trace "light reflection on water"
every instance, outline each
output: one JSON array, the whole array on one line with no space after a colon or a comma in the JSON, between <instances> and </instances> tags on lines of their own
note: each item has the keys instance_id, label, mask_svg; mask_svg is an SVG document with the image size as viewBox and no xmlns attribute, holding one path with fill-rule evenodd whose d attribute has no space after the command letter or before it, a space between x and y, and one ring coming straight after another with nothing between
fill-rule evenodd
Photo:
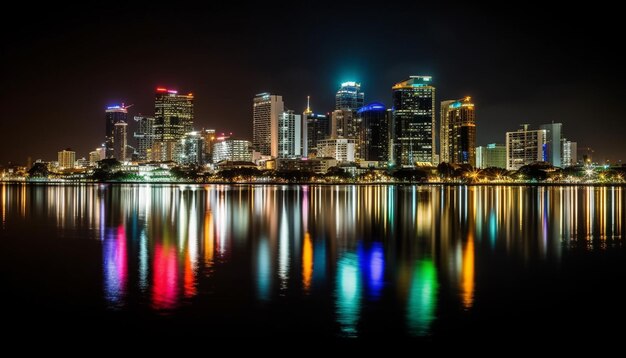
<instances>
[{"instance_id":1,"label":"light reflection on water","mask_svg":"<svg viewBox=\"0 0 626 358\"><path fill-rule=\"evenodd\" d=\"M478 282L482 259L504 254L525 261L539 260L559 264L564 250L581 245L590 250L601 250L622 240L623 202L622 187L403 186L226 186L92 185L58 186L0 184L2 229L7 232L23 223L40 221L56 228L58 237L79 237L101 241L103 297L110 309L123 310L132 302L145 302L154 311L171 314L182 307L193 307L195 300L212 297L206 281L237 264L237 281L210 285L231 285L234 291L251 292L258 304L277 302L283 297L308 297L333 300L333 315L339 335L349 337L359 336L366 310L377 305L401 306L405 332L410 335L429 335L436 320L442 295L451 295L461 310L471 311L481 296Z\"/></svg>"}]
</instances>

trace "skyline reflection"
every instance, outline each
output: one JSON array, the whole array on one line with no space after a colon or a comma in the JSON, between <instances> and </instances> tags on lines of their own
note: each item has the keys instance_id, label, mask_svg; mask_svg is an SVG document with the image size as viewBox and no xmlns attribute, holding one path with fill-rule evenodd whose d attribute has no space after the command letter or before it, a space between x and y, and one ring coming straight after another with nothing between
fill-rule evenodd
<instances>
[{"instance_id":1,"label":"skyline reflection","mask_svg":"<svg viewBox=\"0 0 626 358\"><path fill-rule=\"evenodd\" d=\"M431 334L444 302L453 302L462 311L471 312L481 301L481 274L489 270L485 263L498 255L524 262L543 262L558 266L567 250L604 250L611 245L621 245L624 214L623 187L424 186L346 185L313 186L183 185L82 185L71 186L4 184L0 187L2 234L18 233L28 223L55 228L58 238L82 238L101 242L102 295L109 309L124 310L132 306L145 306L158 313L169 314L204 300L211 304L215 294L227 301L237 293L262 306L290 299L320 301L332 308L334 325L341 336L359 337L367 317L381 305L393 302L399 307L395 315L405 323L407 335L422 336Z\"/></svg>"}]
</instances>

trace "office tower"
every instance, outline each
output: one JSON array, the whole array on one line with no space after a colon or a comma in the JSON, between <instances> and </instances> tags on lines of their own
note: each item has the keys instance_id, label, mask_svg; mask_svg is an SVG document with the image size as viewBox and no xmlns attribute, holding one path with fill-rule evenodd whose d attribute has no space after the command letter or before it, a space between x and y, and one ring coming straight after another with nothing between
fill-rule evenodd
<instances>
[{"instance_id":1,"label":"office tower","mask_svg":"<svg viewBox=\"0 0 626 358\"><path fill-rule=\"evenodd\" d=\"M205 164L212 162L212 153L213 145L216 139L216 133L215 129L204 129L199 132L202 137L204 142L203 146L204 148L204 157L203 161Z\"/></svg>"},{"instance_id":2,"label":"office tower","mask_svg":"<svg viewBox=\"0 0 626 358\"><path fill-rule=\"evenodd\" d=\"M332 138L318 141L318 158L333 158L340 162L355 162L356 143L356 139L340 138Z\"/></svg>"},{"instance_id":3,"label":"office tower","mask_svg":"<svg viewBox=\"0 0 626 358\"><path fill-rule=\"evenodd\" d=\"M100 155L97 151L91 151L89 154L89 165L92 166L96 166L97 162L101 160Z\"/></svg>"},{"instance_id":4,"label":"office tower","mask_svg":"<svg viewBox=\"0 0 626 358\"><path fill-rule=\"evenodd\" d=\"M524 124L522 129L514 132L506 132L506 170L517 170L526 165L541 161L547 161L548 152L547 149L547 130L530 130L528 124Z\"/></svg>"},{"instance_id":5,"label":"office tower","mask_svg":"<svg viewBox=\"0 0 626 358\"><path fill-rule=\"evenodd\" d=\"M356 82L344 82L339 89L336 94L336 104L335 109L338 110L342 109L356 111L364 105L364 94L361 90L361 84Z\"/></svg>"},{"instance_id":6,"label":"office tower","mask_svg":"<svg viewBox=\"0 0 626 358\"><path fill-rule=\"evenodd\" d=\"M506 154L506 145L492 143L485 146L480 146L476 148L476 167L481 169L493 167L501 168L505 169L507 165Z\"/></svg>"},{"instance_id":7,"label":"office tower","mask_svg":"<svg viewBox=\"0 0 626 358\"><path fill-rule=\"evenodd\" d=\"M356 112L351 110L345 109L339 109L332 112L331 117L331 138L355 138L357 133Z\"/></svg>"},{"instance_id":8,"label":"office tower","mask_svg":"<svg viewBox=\"0 0 626 358\"><path fill-rule=\"evenodd\" d=\"M568 167L577 165L577 142L573 142L563 138L562 141L562 161L561 163L563 167Z\"/></svg>"},{"instance_id":9,"label":"office tower","mask_svg":"<svg viewBox=\"0 0 626 358\"><path fill-rule=\"evenodd\" d=\"M114 124L114 142L113 140L114 147L114 158L121 162L125 162L127 159L126 151L127 145L127 123L123 121L120 121Z\"/></svg>"},{"instance_id":10,"label":"office tower","mask_svg":"<svg viewBox=\"0 0 626 358\"><path fill-rule=\"evenodd\" d=\"M172 90L165 88L157 88L155 95L155 106L154 125L155 141L166 142L176 142L182 138L187 133L193 131L194 109L194 97L192 93L184 94L178 94L177 90ZM171 161L171 158L166 159Z\"/></svg>"},{"instance_id":11,"label":"office tower","mask_svg":"<svg viewBox=\"0 0 626 358\"><path fill-rule=\"evenodd\" d=\"M434 162L435 139L434 135L435 117L435 88L432 84L432 76L410 76L410 78L393 86L393 109L394 107L392 136L393 150L393 161L396 166L413 166L417 163L424 164Z\"/></svg>"},{"instance_id":12,"label":"office tower","mask_svg":"<svg viewBox=\"0 0 626 358\"><path fill-rule=\"evenodd\" d=\"M547 157L547 161L554 166L558 167L562 166L561 160L562 160L561 148L562 142L561 144L562 123L553 123L547 124L540 125L540 129L547 131L547 140L546 138L548 154Z\"/></svg>"},{"instance_id":13,"label":"office tower","mask_svg":"<svg viewBox=\"0 0 626 358\"><path fill-rule=\"evenodd\" d=\"M284 111L284 104L281 96L277 95L272 95L268 93L260 93L255 96L253 100L253 144L256 150L263 155L278 157L278 124L279 118Z\"/></svg>"},{"instance_id":14,"label":"office tower","mask_svg":"<svg viewBox=\"0 0 626 358\"><path fill-rule=\"evenodd\" d=\"M74 168L75 164L75 151L74 151L69 148L58 152L58 165L60 169L70 169Z\"/></svg>"},{"instance_id":15,"label":"office tower","mask_svg":"<svg viewBox=\"0 0 626 358\"><path fill-rule=\"evenodd\" d=\"M223 161L239 161L252 162L252 146L250 141L231 138L226 136L217 137L212 150L212 161L216 164Z\"/></svg>"},{"instance_id":16,"label":"office tower","mask_svg":"<svg viewBox=\"0 0 626 358\"><path fill-rule=\"evenodd\" d=\"M357 115L359 126L359 130L357 134L357 146L359 151L358 156L361 160L370 161L376 161L387 162L389 159L389 123L388 112L383 104L378 102L374 102L362 107L357 111Z\"/></svg>"},{"instance_id":17,"label":"office tower","mask_svg":"<svg viewBox=\"0 0 626 358\"><path fill-rule=\"evenodd\" d=\"M441 102L440 132L440 161L457 164L469 164L475 167L475 140L476 136L475 113L475 106L470 97L466 97L458 100L449 100Z\"/></svg>"},{"instance_id":18,"label":"office tower","mask_svg":"<svg viewBox=\"0 0 626 358\"><path fill-rule=\"evenodd\" d=\"M180 164L187 165L200 165L204 164L203 160L204 154L204 139L199 132L193 131L185 134L178 142L175 151L175 161Z\"/></svg>"},{"instance_id":19,"label":"office tower","mask_svg":"<svg viewBox=\"0 0 626 358\"><path fill-rule=\"evenodd\" d=\"M317 145L318 141L328 138L330 134L330 122L328 116L320 114L314 114L310 107L309 98L307 96L307 108L303 114L304 125L306 126L305 130L306 136L303 136L303 147L302 157L315 157L317 154Z\"/></svg>"},{"instance_id":20,"label":"office tower","mask_svg":"<svg viewBox=\"0 0 626 358\"><path fill-rule=\"evenodd\" d=\"M95 150L98 154L100 159L99 160L107 159L106 158L106 151L105 147L100 147Z\"/></svg>"},{"instance_id":21,"label":"office tower","mask_svg":"<svg viewBox=\"0 0 626 358\"><path fill-rule=\"evenodd\" d=\"M155 118L148 116L140 116L142 115L133 117L136 123L137 121L137 130L134 134L134 136L137 140L138 158L140 160L149 160L149 155L156 138L155 129Z\"/></svg>"},{"instance_id":22,"label":"office tower","mask_svg":"<svg viewBox=\"0 0 626 358\"><path fill-rule=\"evenodd\" d=\"M288 110L279 115L278 132L278 153L277 158L301 158L302 140L302 122L301 115L295 114L292 110Z\"/></svg>"},{"instance_id":23,"label":"office tower","mask_svg":"<svg viewBox=\"0 0 626 358\"><path fill-rule=\"evenodd\" d=\"M114 158L115 156L114 142L115 130L115 124L119 122L127 123L128 109L131 106L126 106L124 104L120 105L112 106L106 108L105 115L105 158Z\"/></svg>"}]
</instances>

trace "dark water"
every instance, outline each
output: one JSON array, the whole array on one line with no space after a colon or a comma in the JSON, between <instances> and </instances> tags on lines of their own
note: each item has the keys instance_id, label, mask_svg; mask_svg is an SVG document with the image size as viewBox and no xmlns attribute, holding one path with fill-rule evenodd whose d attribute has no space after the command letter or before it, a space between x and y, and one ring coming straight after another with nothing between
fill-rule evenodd
<instances>
[{"instance_id":1,"label":"dark water","mask_svg":"<svg viewBox=\"0 0 626 358\"><path fill-rule=\"evenodd\" d=\"M0 262L4 319L24 332L51 332L62 320L76 332L164 333L176 335L303 337L311 336L372 338L389 337L435 340L447 337L464 337L584 335L609 335L616 332L602 327L624 322L626 270L623 225L626 219L623 187L283 186L91 185L61 186L0 184Z\"/></svg>"}]
</instances>

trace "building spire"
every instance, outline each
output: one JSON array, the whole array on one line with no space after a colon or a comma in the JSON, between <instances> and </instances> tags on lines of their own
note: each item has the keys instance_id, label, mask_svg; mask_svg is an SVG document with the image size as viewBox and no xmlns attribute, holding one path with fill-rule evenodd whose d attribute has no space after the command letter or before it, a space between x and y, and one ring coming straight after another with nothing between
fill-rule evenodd
<instances>
[{"instance_id":1,"label":"building spire","mask_svg":"<svg viewBox=\"0 0 626 358\"><path fill-rule=\"evenodd\" d=\"M311 114L312 112L312 110L310 108L310 96L307 96L307 107L304 113L307 114Z\"/></svg>"}]
</instances>

